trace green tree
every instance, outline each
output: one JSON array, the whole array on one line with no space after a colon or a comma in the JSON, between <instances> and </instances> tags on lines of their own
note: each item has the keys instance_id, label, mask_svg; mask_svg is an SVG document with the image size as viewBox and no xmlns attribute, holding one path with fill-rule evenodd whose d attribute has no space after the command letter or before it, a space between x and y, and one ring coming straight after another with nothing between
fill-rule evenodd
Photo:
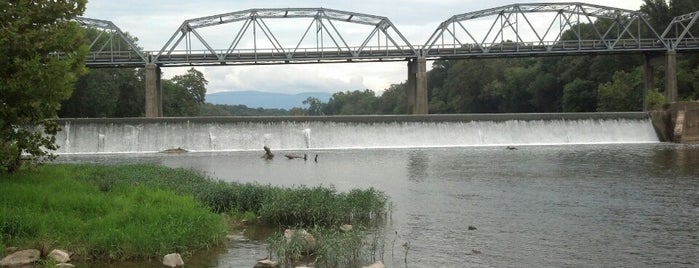
<instances>
[{"instance_id":1,"label":"green tree","mask_svg":"<svg viewBox=\"0 0 699 268\"><path fill-rule=\"evenodd\" d=\"M577 78L564 86L562 101L562 107L564 112L594 112L597 104L596 103L597 95L596 86L594 82Z\"/></svg>"},{"instance_id":2,"label":"green tree","mask_svg":"<svg viewBox=\"0 0 699 268\"><path fill-rule=\"evenodd\" d=\"M309 107L305 110L307 110L307 115L323 115L323 110L325 106L325 104L317 98L313 97L309 97L301 103L304 105L308 105Z\"/></svg>"},{"instance_id":3,"label":"green tree","mask_svg":"<svg viewBox=\"0 0 699 268\"><path fill-rule=\"evenodd\" d=\"M369 89L365 89L363 92L358 90L350 92L350 91L334 93L326 105L325 114L330 115L366 115L377 114L376 105L378 99L373 91Z\"/></svg>"},{"instance_id":4,"label":"green tree","mask_svg":"<svg viewBox=\"0 0 699 268\"><path fill-rule=\"evenodd\" d=\"M4 171L11 172L16 171L21 165L21 154L26 153L33 160L53 159L53 154L49 151L57 149L55 142L55 135L59 129L55 121L46 119L55 118L61 102L70 96L75 82L86 70L84 63L87 52L87 45L79 25L69 20L84 13L86 0L61 1L35 0L33 1L0 1L0 97L0 160ZM63 55L60 58L49 55Z\"/></svg>"},{"instance_id":5,"label":"green tree","mask_svg":"<svg viewBox=\"0 0 699 268\"><path fill-rule=\"evenodd\" d=\"M612 81L603 84L599 86L598 94L597 111L603 112L622 111L638 111L642 110L643 100L641 72L639 69L630 73L619 71L614 74Z\"/></svg>"},{"instance_id":6,"label":"green tree","mask_svg":"<svg viewBox=\"0 0 699 268\"><path fill-rule=\"evenodd\" d=\"M174 117L191 116L195 116L199 115L199 107L204 104L206 91L206 86L208 82L204 77L202 73L191 67L184 75L176 75L170 80L162 80L161 84L163 88L163 112L164 116Z\"/></svg>"},{"instance_id":7,"label":"green tree","mask_svg":"<svg viewBox=\"0 0 699 268\"><path fill-rule=\"evenodd\" d=\"M379 98L377 105L378 113L383 114L407 114L407 83L401 83L399 84L391 84L388 89L385 90Z\"/></svg>"}]
</instances>

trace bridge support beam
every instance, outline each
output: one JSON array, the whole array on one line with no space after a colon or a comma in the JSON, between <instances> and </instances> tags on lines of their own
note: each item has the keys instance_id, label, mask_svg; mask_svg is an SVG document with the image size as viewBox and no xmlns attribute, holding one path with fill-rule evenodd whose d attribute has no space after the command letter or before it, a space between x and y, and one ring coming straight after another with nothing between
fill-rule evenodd
<instances>
[{"instance_id":1,"label":"bridge support beam","mask_svg":"<svg viewBox=\"0 0 699 268\"><path fill-rule=\"evenodd\" d=\"M145 117L163 117L162 98L161 75L161 68L155 64L146 64L145 69Z\"/></svg>"},{"instance_id":2,"label":"bridge support beam","mask_svg":"<svg viewBox=\"0 0 699 268\"><path fill-rule=\"evenodd\" d=\"M677 84L677 70L676 55L676 51L668 51L666 54L665 83L665 88L667 100L669 103L677 102L678 91Z\"/></svg>"},{"instance_id":3,"label":"bridge support beam","mask_svg":"<svg viewBox=\"0 0 699 268\"><path fill-rule=\"evenodd\" d=\"M421 57L419 58L411 58L408 62L408 77L407 86L408 108L408 112L411 114L428 114L428 100L427 91L426 68L426 59Z\"/></svg>"},{"instance_id":4,"label":"bridge support beam","mask_svg":"<svg viewBox=\"0 0 699 268\"><path fill-rule=\"evenodd\" d=\"M677 83L677 72L676 51L669 51L664 54L666 55L648 54L645 55L644 72L644 110L647 110L646 98L648 91L654 89L654 66L661 65L665 65L665 95L668 102L672 103L677 101L678 92Z\"/></svg>"}]
</instances>

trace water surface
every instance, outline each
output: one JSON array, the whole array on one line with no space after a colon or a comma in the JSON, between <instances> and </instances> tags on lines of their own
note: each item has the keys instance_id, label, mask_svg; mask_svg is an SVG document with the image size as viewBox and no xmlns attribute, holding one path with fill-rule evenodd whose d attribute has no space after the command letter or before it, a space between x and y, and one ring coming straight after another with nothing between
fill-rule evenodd
<instances>
[{"instance_id":1,"label":"water surface","mask_svg":"<svg viewBox=\"0 0 699 268\"><path fill-rule=\"evenodd\" d=\"M289 186L298 185L316 185L333 186L340 191L372 187L386 192L393 204L391 216L385 227L386 240L384 262L390 267L404 267L405 250L401 245L408 241L411 247L406 256L410 267L699 267L699 147L668 144L643 144L536 146L518 146L516 150L508 150L503 147L487 147L404 149L303 150L293 152L309 154L309 161L285 159L281 150L272 162L261 159L262 151L171 154L67 155L59 156L59 162L99 162L104 163L145 162L196 169L221 180ZM221 267L251 267L255 260L267 256L266 244L253 238L250 242L235 242L211 256L190 260L200 266ZM317 153L319 162L311 161Z\"/></svg>"}]
</instances>

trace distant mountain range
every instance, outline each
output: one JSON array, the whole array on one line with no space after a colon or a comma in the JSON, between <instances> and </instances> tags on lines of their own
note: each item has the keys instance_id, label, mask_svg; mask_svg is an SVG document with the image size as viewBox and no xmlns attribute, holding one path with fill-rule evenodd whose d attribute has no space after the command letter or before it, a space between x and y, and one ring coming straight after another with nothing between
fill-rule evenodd
<instances>
[{"instance_id":1,"label":"distant mountain range","mask_svg":"<svg viewBox=\"0 0 699 268\"><path fill-rule=\"evenodd\" d=\"M229 92L219 92L206 95L206 102L214 104L241 105L245 105L250 108L283 109L288 110L295 107L307 107L301 103L309 97L314 97L318 99L322 102L327 103L331 97L333 93L315 92L307 92L295 94L278 93L255 91L231 91Z\"/></svg>"}]
</instances>

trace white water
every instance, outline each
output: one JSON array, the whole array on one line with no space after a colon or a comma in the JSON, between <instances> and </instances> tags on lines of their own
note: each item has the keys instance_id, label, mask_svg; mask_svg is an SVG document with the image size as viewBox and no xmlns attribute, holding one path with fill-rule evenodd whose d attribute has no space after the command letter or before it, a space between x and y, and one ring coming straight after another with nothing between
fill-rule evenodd
<instances>
[{"instance_id":1,"label":"white water","mask_svg":"<svg viewBox=\"0 0 699 268\"><path fill-rule=\"evenodd\" d=\"M276 150L333 149L356 148L409 148L532 145L589 144L610 143L654 143L659 141L649 119L581 119L577 120L529 120L446 122L376 122L370 123L309 121L305 122L194 122L190 121L174 122L147 122L137 123L91 122L67 121L57 136L57 143L61 146L57 153L62 154L119 153L156 152L180 147L189 151L235 151L260 150L264 145Z\"/></svg>"}]
</instances>

